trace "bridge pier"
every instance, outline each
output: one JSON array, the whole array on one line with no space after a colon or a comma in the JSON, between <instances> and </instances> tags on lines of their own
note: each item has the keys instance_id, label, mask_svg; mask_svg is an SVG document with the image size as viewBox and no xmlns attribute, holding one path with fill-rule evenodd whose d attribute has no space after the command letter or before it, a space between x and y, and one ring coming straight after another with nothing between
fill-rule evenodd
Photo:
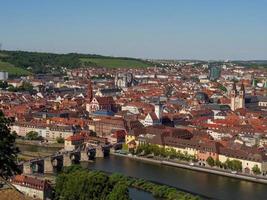
<instances>
[{"instance_id":1,"label":"bridge pier","mask_svg":"<svg viewBox=\"0 0 267 200\"><path fill-rule=\"evenodd\" d=\"M97 147L96 149L96 153L95 157L102 157L103 158L104 157L104 153L103 152L102 147Z\"/></svg>"},{"instance_id":2,"label":"bridge pier","mask_svg":"<svg viewBox=\"0 0 267 200\"><path fill-rule=\"evenodd\" d=\"M54 172L52 162L50 157L46 158L44 160L44 173L53 173Z\"/></svg>"},{"instance_id":3,"label":"bridge pier","mask_svg":"<svg viewBox=\"0 0 267 200\"><path fill-rule=\"evenodd\" d=\"M87 151L81 151L80 154L81 154L80 157L80 161L88 161L89 160Z\"/></svg>"},{"instance_id":4,"label":"bridge pier","mask_svg":"<svg viewBox=\"0 0 267 200\"><path fill-rule=\"evenodd\" d=\"M23 166L23 174L32 174L31 163L30 162L28 163L24 163Z\"/></svg>"},{"instance_id":5,"label":"bridge pier","mask_svg":"<svg viewBox=\"0 0 267 200\"><path fill-rule=\"evenodd\" d=\"M63 155L63 165L64 167L71 166L72 162L70 156L70 155L71 154L67 153Z\"/></svg>"}]
</instances>

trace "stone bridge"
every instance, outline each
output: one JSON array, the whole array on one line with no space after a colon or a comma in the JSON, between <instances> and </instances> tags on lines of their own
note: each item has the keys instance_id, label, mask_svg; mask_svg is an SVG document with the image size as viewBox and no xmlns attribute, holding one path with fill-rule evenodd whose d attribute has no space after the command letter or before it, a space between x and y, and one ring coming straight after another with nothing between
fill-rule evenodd
<instances>
[{"instance_id":1,"label":"stone bridge","mask_svg":"<svg viewBox=\"0 0 267 200\"><path fill-rule=\"evenodd\" d=\"M63 167L69 166L73 164L77 164L84 161L93 160L97 157L105 157L109 155L110 146L81 146L80 148L72 151L60 151L52 155L40 158L33 159L19 164L19 166L23 174L28 174L39 173L43 174L56 173L62 170Z\"/></svg>"}]
</instances>

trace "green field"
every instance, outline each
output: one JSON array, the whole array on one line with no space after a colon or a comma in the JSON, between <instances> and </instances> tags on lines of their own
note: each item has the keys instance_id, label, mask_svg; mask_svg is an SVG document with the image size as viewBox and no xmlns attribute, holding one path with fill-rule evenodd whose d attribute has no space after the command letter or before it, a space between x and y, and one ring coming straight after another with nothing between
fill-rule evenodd
<instances>
[{"instance_id":1,"label":"green field","mask_svg":"<svg viewBox=\"0 0 267 200\"><path fill-rule=\"evenodd\" d=\"M28 75L31 73L29 72L28 71L21 68L16 67L9 63L0 61L0 71L5 71L9 73L9 75L18 75L16 76Z\"/></svg>"},{"instance_id":2,"label":"green field","mask_svg":"<svg viewBox=\"0 0 267 200\"><path fill-rule=\"evenodd\" d=\"M114 58L81 58L80 60L86 65L87 62L100 67L117 68L140 68L153 66L150 63L145 61L132 59Z\"/></svg>"}]
</instances>

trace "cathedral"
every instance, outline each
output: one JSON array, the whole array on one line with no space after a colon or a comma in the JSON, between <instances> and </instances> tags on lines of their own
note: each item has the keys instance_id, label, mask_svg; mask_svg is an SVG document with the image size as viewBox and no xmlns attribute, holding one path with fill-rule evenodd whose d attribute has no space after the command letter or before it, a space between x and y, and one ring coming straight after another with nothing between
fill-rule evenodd
<instances>
[{"instance_id":1,"label":"cathedral","mask_svg":"<svg viewBox=\"0 0 267 200\"><path fill-rule=\"evenodd\" d=\"M245 108L245 88L243 82L242 84L239 91L237 91L236 85L234 82L233 85L232 89L230 93L231 99L231 110L234 111L241 108Z\"/></svg>"},{"instance_id":2,"label":"cathedral","mask_svg":"<svg viewBox=\"0 0 267 200\"><path fill-rule=\"evenodd\" d=\"M117 74L116 74L114 82L115 82L115 86L118 88L125 88L130 87L134 85L135 85L135 81L133 75L130 73L119 73Z\"/></svg>"}]
</instances>

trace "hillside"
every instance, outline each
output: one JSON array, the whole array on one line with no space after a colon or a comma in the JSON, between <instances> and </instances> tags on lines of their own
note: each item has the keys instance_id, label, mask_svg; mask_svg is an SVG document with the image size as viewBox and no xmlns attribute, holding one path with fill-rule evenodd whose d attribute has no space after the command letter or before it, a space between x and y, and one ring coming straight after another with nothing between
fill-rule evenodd
<instances>
[{"instance_id":1,"label":"hillside","mask_svg":"<svg viewBox=\"0 0 267 200\"><path fill-rule=\"evenodd\" d=\"M29 75L30 73L30 72L21 68L17 67L16 67L13 65L7 62L2 62L0 59L0 71L5 71L9 73L9 76L18 76Z\"/></svg>"},{"instance_id":2,"label":"hillside","mask_svg":"<svg viewBox=\"0 0 267 200\"><path fill-rule=\"evenodd\" d=\"M146 67L153 66L153 63L148 62L140 59L130 58L113 57L97 55L89 54L82 54L74 53L64 54L44 53L36 52L14 51L0 51L0 58L1 66L0 70L4 70L9 72L15 75L24 75L30 73L62 73L64 68L70 69L74 68L85 67L109 67L107 68L130 67L132 68L137 67Z\"/></svg>"},{"instance_id":3,"label":"hillside","mask_svg":"<svg viewBox=\"0 0 267 200\"><path fill-rule=\"evenodd\" d=\"M119 58L117 58L102 57L100 58L82 58L80 59L85 66L90 66L90 64L101 67L118 68L122 67L123 68L140 68L154 66L150 63L142 60L135 59Z\"/></svg>"}]
</instances>

